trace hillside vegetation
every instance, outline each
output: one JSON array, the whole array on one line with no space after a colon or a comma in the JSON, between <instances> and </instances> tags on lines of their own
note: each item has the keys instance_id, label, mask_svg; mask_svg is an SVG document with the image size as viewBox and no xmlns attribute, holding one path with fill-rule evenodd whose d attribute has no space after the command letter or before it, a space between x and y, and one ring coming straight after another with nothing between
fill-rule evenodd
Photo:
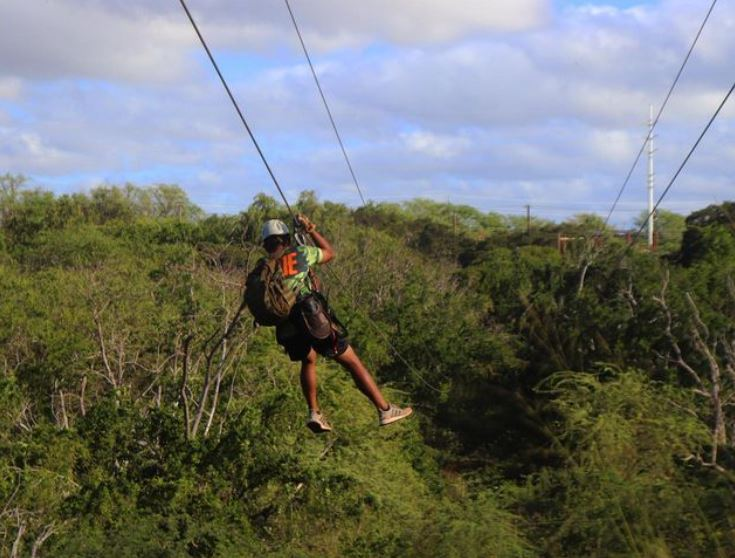
<instances>
[{"instance_id":1,"label":"hillside vegetation","mask_svg":"<svg viewBox=\"0 0 735 558\"><path fill-rule=\"evenodd\" d=\"M419 200L400 205L374 204L355 210L303 193L294 207L308 214L335 246L338 259L320 272L331 302L350 331L353 344L393 401L415 406L415 417L379 430L374 410L337 365L319 360L320 400L336 431L319 437L307 430L297 368L281 351L270 328L255 328L241 300L244 277L260 256L258 234L263 218L288 216L273 199L261 194L239 215L207 216L175 185L103 187L84 194L58 196L26 187L21 176L4 175L0 181L0 556L127 557L427 557L734 556L735 540L735 205L714 206L672 223L658 253L630 246L589 215L560 224L512 219L466 207ZM576 238L560 254L557 233Z\"/></svg>"}]
</instances>

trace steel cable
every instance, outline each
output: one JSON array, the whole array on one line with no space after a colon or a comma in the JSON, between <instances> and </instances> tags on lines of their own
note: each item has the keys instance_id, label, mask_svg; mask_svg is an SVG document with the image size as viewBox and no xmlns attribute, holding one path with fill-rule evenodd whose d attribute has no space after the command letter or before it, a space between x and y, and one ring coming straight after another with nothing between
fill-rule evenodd
<instances>
[{"instance_id":1,"label":"steel cable","mask_svg":"<svg viewBox=\"0 0 735 558\"><path fill-rule=\"evenodd\" d=\"M352 178L364 206L366 202L342 139L322 88L313 64L302 36L293 11L288 0L284 0L294 27L318 90L335 134Z\"/></svg>"},{"instance_id":2,"label":"steel cable","mask_svg":"<svg viewBox=\"0 0 735 558\"><path fill-rule=\"evenodd\" d=\"M222 73L209 48L184 0L179 0L181 5L185 12L209 58L236 111L270 176L286 206L292 218L295 222L295 216L280 185L273 172L260 146L247 122Z\"/></svg>"},{"instance_id":3,"label":"steel cable","mask_svg":"<svg viewBox=\"0 0 735 558\"><path fill-rule=\"evenodd\" d=\"M734 82L715 112L684 159L651 211L647 216L643 223L633 237L633 242L635 242L645 227L648 220L655 212L671 188L710 128L735 90L735 82Z\"/></svg>"},{"instance_id":4,"label":"steel cable","mask_svg":"<svg viewBox=\"0 0 735 558\"><path fill-rule=\"evenodd\" d=\"M641 157L647 144L650 139L669 100L680 78L703 31L718 0L713 0L707 13L674 80L652 124L651 128L642 145L629 171L605 220L605 226L607 225Z\"/></svg>"}]
</instances>

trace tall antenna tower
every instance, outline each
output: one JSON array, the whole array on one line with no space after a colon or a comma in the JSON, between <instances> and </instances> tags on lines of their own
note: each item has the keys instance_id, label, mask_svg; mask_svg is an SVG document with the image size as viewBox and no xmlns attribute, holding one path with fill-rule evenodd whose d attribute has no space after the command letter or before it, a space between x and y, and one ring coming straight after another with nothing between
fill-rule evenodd
<instances>
[{"instance_id":1,"label":"tall antenna tower","mask_svg":"<svg viewBox=\"0 0 735 558\"><path fill-rule=\"evenodd\" d=\"M653 117L653 106L650 104L649 117L648 157L648 174L647 179L648 201L648 220L647 224L648 242L649 249L654 249L654 161L653 156L654 152Z\"/></svg>"}]
</instances>

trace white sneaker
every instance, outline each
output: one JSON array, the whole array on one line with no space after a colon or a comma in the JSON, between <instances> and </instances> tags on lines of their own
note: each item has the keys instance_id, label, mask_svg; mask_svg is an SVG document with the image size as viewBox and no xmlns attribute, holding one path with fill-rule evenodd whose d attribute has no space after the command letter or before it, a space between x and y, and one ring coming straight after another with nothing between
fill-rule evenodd
<instances>
[{"instance_id":1,"label":"white sneaker","mask_svg":"<svg viewBox=\"0 0 735 558\"><path fill-rule=\"evenodd\" d=\"M411 407L401 408L393 404L389 404L389 408L386 410L379 410L379 425L384 426L405 418L411 415L413 411Z\"/></svg>"},{"instance_id":2,"label":"white sneaker","mask_svg":"<svg viewBox=\"0 0 735 558\"><path fill-rule=\"evenodd\" d=\"M309 419L306 424L307 427L315 433L319 433L330 432L332 428L321 413L319 411L311 410L309 412Z\"/></svg>"}]
</instances>

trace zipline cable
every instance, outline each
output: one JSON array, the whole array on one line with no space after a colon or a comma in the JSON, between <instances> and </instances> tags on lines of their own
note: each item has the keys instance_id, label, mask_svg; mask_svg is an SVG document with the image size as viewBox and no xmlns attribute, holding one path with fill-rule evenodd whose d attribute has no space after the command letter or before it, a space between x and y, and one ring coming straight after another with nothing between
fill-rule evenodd
<instances>
[{"instance_id":1,"label":"zipline cable","mask_svg":"<svg viewBox=\"0 0 735 558\"><path fill-rule=\"evenodd\" d=\"M672 94L680 78L703 31L718 0L713 0L707 13L673 82L642 145L629 171L605 220L604 225L607 225L639 161L645 149Z\"/></svg>"},{"instance_id":2,"label":"zipline cable","mask_svg":"<svg viewBox=\"0 0 735 558\"><path fill-rule=\"evenodd\" d=\"M710 128L735 90L735 82L734 82L715 112L684 159L676 172L661 195L650 213L649 213L641 226L635 234L631 243L629 246L635 242L645 227L648 220L655 212L671 188Z\"/></svg>"},{"instance_id":3,"label":"zipline cable","mask_svg":"<svg viewBox=\"0 0 735 558\"><path fill-rule=\"evenodd\" d=\"M310 69L320 95L330 121L348 168L363 204L364 206L366 202L345 147L322 88L310 56L302 36L293 11L288 0L284 0L294 27Z\"/></svg>"},{"instance_id":4,"label":"zipline cable","mask_svg":"<svg viewBox=\"0 0 735 558\"><path fill-rule=\"evenodd\" d=\"M295 220L295 216L280 185L273 172L260 146L247 122L222 73L208 46L184 0L179 0L182 7L186 14L209 58L237 113L256 149L282 199L292 218Z\"/></svg>"},{"instance_id":5,"label":"zipline cable","mask_svg":"<svg viewBox=\"0 0 735 558\"><path fill-rule=\"evenodd\" d=\"M362 191L333 116L325 96L304 40L292 9L288 0L284 0L292 22L321 98L335 134L344 157L346 163L362 202L362 206L366 206L366 201ZM368 324L379 334L397 357L425 386L434 391L438 392L442 391L428 382L420 372L405 359L388 337L370 316L358 310L356 311L363 316ZM328 267L327 272L341 285L342 283L338 276L332 272Z\"/></svg>"},{"instance_id":6,"label":"zipline cable","mask_svg":"<svg viewBox=\"0 0 735 558\"><path fill-rule=\"evenodd\" d=\"M214 68L232 103L242 123L256 148L257 151L295 224L299 224L296 220L295 215L268 162L244 116L208 46L184 0L179 0L181 5L207 54L211 63ZM365 316L373 328L383 336L388 345L402 362L428 387L436 391L440 390L426 381L422 374L406 360L369 316ZM358 190L362 199L364 206L365 202L358 185ZM351 171L353 170L347 161ZM342 145L341 138L340 145Z\"/></svg>"}]
</instances>

